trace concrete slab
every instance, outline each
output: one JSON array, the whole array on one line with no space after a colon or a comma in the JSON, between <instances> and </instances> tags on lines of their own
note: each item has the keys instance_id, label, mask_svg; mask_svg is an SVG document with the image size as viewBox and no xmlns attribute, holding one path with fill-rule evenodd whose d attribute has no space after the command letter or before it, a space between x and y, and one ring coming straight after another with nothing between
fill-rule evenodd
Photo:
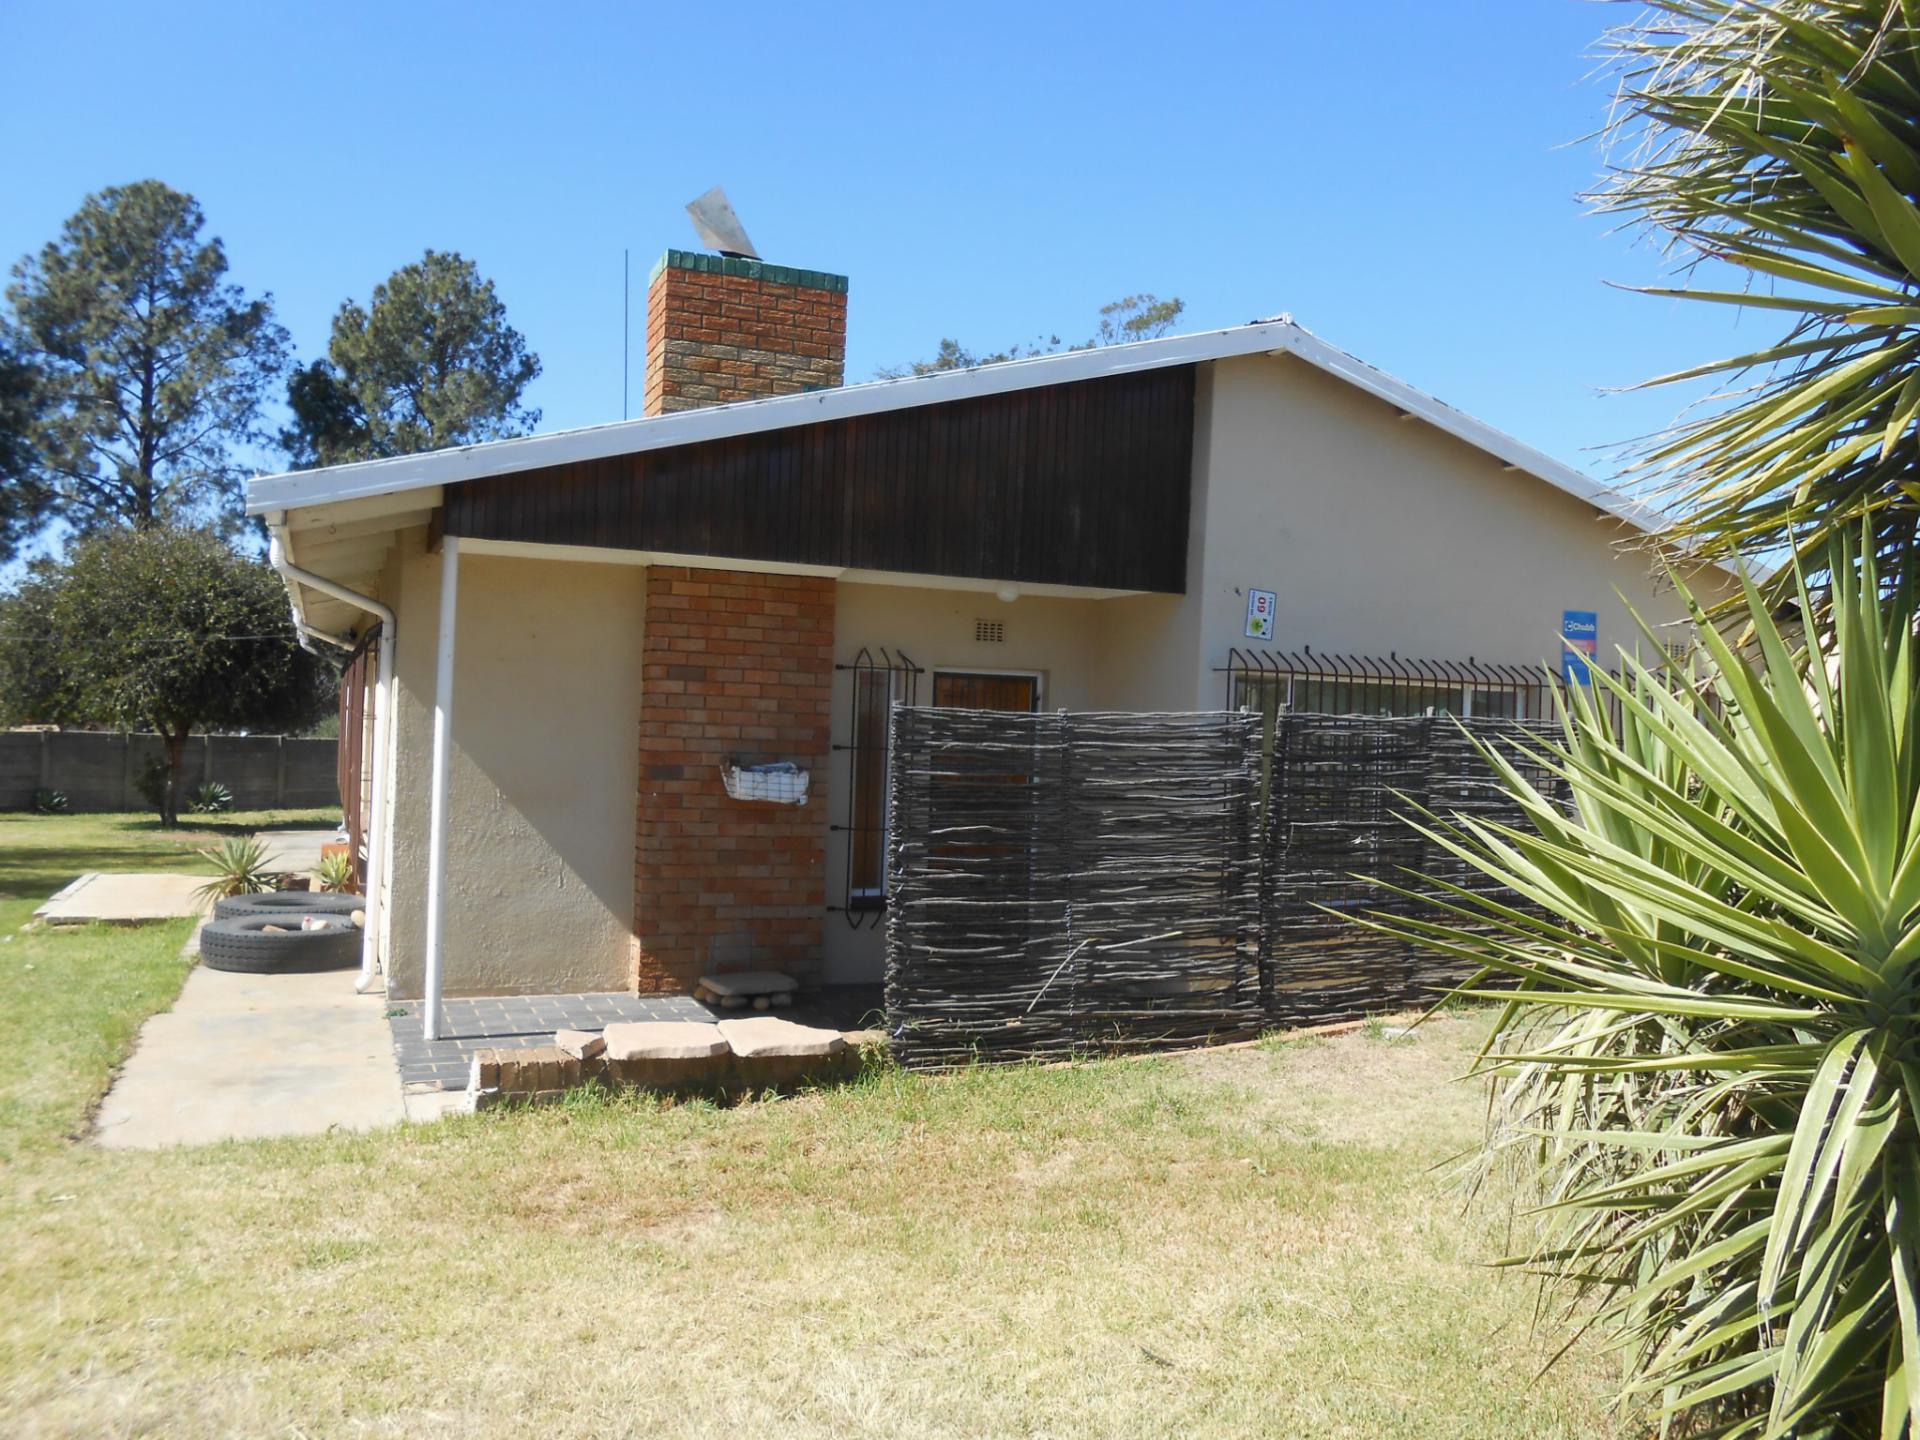
<instances>
[{"instance_id":1,"label":"concrete slab","mask_svg":"<svg viewBox=\"0 0 1920 1440\"><path fill-rule=\"evenodd\" d=\"M204 914L207 905L195 893L210 876L144 873L88 873L72 882L35 911L35 917L51 925L99 923L135 924Z\"/></svg>"},{"instance_id":2,"label":"concrete slab","mask_svg":"<svg viewBox=\"0 0 1920 1440\"><path fill-rule=\"evenodd\" d=\"M609 1025L604 1033L605 1053L610 1061L706 1059L727 1054L729 1047L718 1025L697 1022L631 1022Z\"/></svg>"},{"instance_id":3,"label":"concrete slab","mask_svg":"<svg viewBox=\"0 0 1920 1440\"><path fill-rule=\"evenodd\" d=\"M317 871L321 857L322 847L338 838L337 830L260 831L256 836L265 850L267 867L280 873L309 874Z\"/></svg>"},{"instance_id":4,"label":"concrete slab","mask_svg":"<svg viewBox=\"0 0 1920 1440\"><path fill-rule=\"evenodd\" d=\"M797 984L790 976L776 972L750 971L746 972L710 974L703 976L699 984L716 995L749 998L762 995L793 991Z\"/></svg>"},{"instance_id":5,"label":"concrete slab","mask_svg":"<svg viewBox=\"0 0 1920 1440\"><path fill-rule=\"evenodd\" d=\"M744 1059L787 1057L827 1057L848 1049L847 1042L840 1031L803 1025L782 1018L757 1017L751 1019L723 1020L716 1026L735 1056Z\"/></svg>"},{"instance_id":6,"label":"concrete slab","mask_svg":"<svg viewBox=\"0 0 1920 1440\"><path fill-rule=\"evenodd\" d=\"M433 1123L451 1116L473 1113L475 1109L474 1096L466 1090L434 1090L406 1094L403 1098L406 1119L413 1123Z\"/></svg>"},{"instance_id":7,"label":"concrete slab","mask_svg":"<svg viewBox=\"0 0 1920 1440\"><path fill-rule=\"evenodd\" d=\"M381 999L354 994L355 970L261 976L194 968L173 1010L150 1019L96 1118L95 1140L104 1147L149 1148L323 1132L333 1128L362 1130L401 1121L407 1115Z\"/></svg>"},{"instance_id":8,"label":"concrete slab","mask_svg":"<svg viewBox=\"0 0 1920 1440\"><path fill-rule=\"evenodd\" d=\"M561 1028L555 1033L554 1045L570 1057L582 1060L591 1060L602 1054L606 1048L604 1034L571 1028Z\"/></svg>"}]
</instances>

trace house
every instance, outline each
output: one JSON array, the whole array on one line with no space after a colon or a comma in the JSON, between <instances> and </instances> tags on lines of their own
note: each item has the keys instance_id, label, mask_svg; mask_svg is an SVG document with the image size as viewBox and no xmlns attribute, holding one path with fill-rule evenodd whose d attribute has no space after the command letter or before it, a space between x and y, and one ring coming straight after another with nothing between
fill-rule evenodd
<instances>
[{"instance_id":1,"label":"house","mask_svg":"<svg viewBox=\"0 0 1920 1440\"><path fill-rule=\"evenodd\" d=\"M1657 624L1682 614L1644 544L1660 519L1571 469L1344 353L1287 319L968 370L843 386L848 282L841 276L719 255L669 251L649 280L645 417L635 421L254 480L249 512L264 518L301 627L353 651L349 814L363 839L374 910L367 957L397 997L638 989L685 993L709 969L777 967L836 984L878 979L885 903L886 719L891 702L1024 709L1215 709L1240 704L1315 703L1287 689L1315 656L1373 656L1359 706L1515 713L1567 628L1607 652L1637 635L1626 601ZM806 772L804 803L735 798L743 786L796 782ZM771 762L795 767L788 781L765 781L750 768Z\"/></svg>"}]
</instances>

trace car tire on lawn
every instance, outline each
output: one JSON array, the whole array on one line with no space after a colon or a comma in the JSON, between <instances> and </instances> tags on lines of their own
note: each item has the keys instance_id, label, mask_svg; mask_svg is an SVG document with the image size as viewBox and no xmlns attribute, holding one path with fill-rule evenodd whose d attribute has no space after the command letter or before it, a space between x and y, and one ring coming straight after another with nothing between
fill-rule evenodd
<instances>
[{"instance_id":1,"label":"car tire on lawn","mask_svg":"<svg viewBox=\"0 0 1920 1440\"><path fill-rule=\"evenodd\" d=\"M365 898L358 895L328 892L273 891L263 893L226 897L216 901L214 917L217 921L248 916L350 915L353 911L365 908Z\"/></svg>"},{"instance_id":2,"label":"car tire on lawn","mask_svg":"<svg viewBox=\"0 0 1920 1440\"><path fill-rule=\"evenodd\" d=\"M282 912L209 921L201 930L199 951L202 963L215 970L259 974L321 971L356 967L360 962L362 932L337 915L324 916L331 922L326 930L300 930L303 915ZM268 924L287 927L277 933L264 930Z\"/></svg>"}]
</instances>

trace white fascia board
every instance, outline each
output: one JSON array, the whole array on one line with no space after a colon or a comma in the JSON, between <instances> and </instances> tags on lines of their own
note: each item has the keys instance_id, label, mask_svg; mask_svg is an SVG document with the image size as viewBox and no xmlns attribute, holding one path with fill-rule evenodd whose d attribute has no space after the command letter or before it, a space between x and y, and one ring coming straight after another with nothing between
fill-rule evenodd
<instances>
[{"instance_id":1,"label":"white fascia board","mask_svg":"<svg viewBox=\"0 0 1920 1440\"><path fill-rule=\"evenodd\" d=\"M1294 356L1649 534L1667 529L1669 518L1346 352L1283 316L1236 327L855 385L386 459L255 478L248 486L247 514L260 515L300 507L334 505L548 466L615 457L835 420L1161 368L1263 354Z\"/></svg>"}]
</instances>

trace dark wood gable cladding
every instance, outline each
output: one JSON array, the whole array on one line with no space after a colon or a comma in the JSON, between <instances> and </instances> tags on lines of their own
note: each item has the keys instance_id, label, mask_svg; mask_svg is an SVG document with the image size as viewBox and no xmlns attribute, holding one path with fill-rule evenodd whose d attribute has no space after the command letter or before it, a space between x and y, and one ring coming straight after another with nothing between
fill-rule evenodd
<instances>
[{"instance_id":1,"label":"dark wood gable cladding","mask_svg":"<svg viewBox=\"0 0 1920 1440\"><path fill-rule=\"evenodd\" d=\"M644 453L535 469L447 487L443 520L447 534L478 539L634 549L667 553L1101 588L1173 592L1184 590L1191 476L1194 400L1194 367L1179 366L839 420Z\"/></svg>"}]
</instances>

